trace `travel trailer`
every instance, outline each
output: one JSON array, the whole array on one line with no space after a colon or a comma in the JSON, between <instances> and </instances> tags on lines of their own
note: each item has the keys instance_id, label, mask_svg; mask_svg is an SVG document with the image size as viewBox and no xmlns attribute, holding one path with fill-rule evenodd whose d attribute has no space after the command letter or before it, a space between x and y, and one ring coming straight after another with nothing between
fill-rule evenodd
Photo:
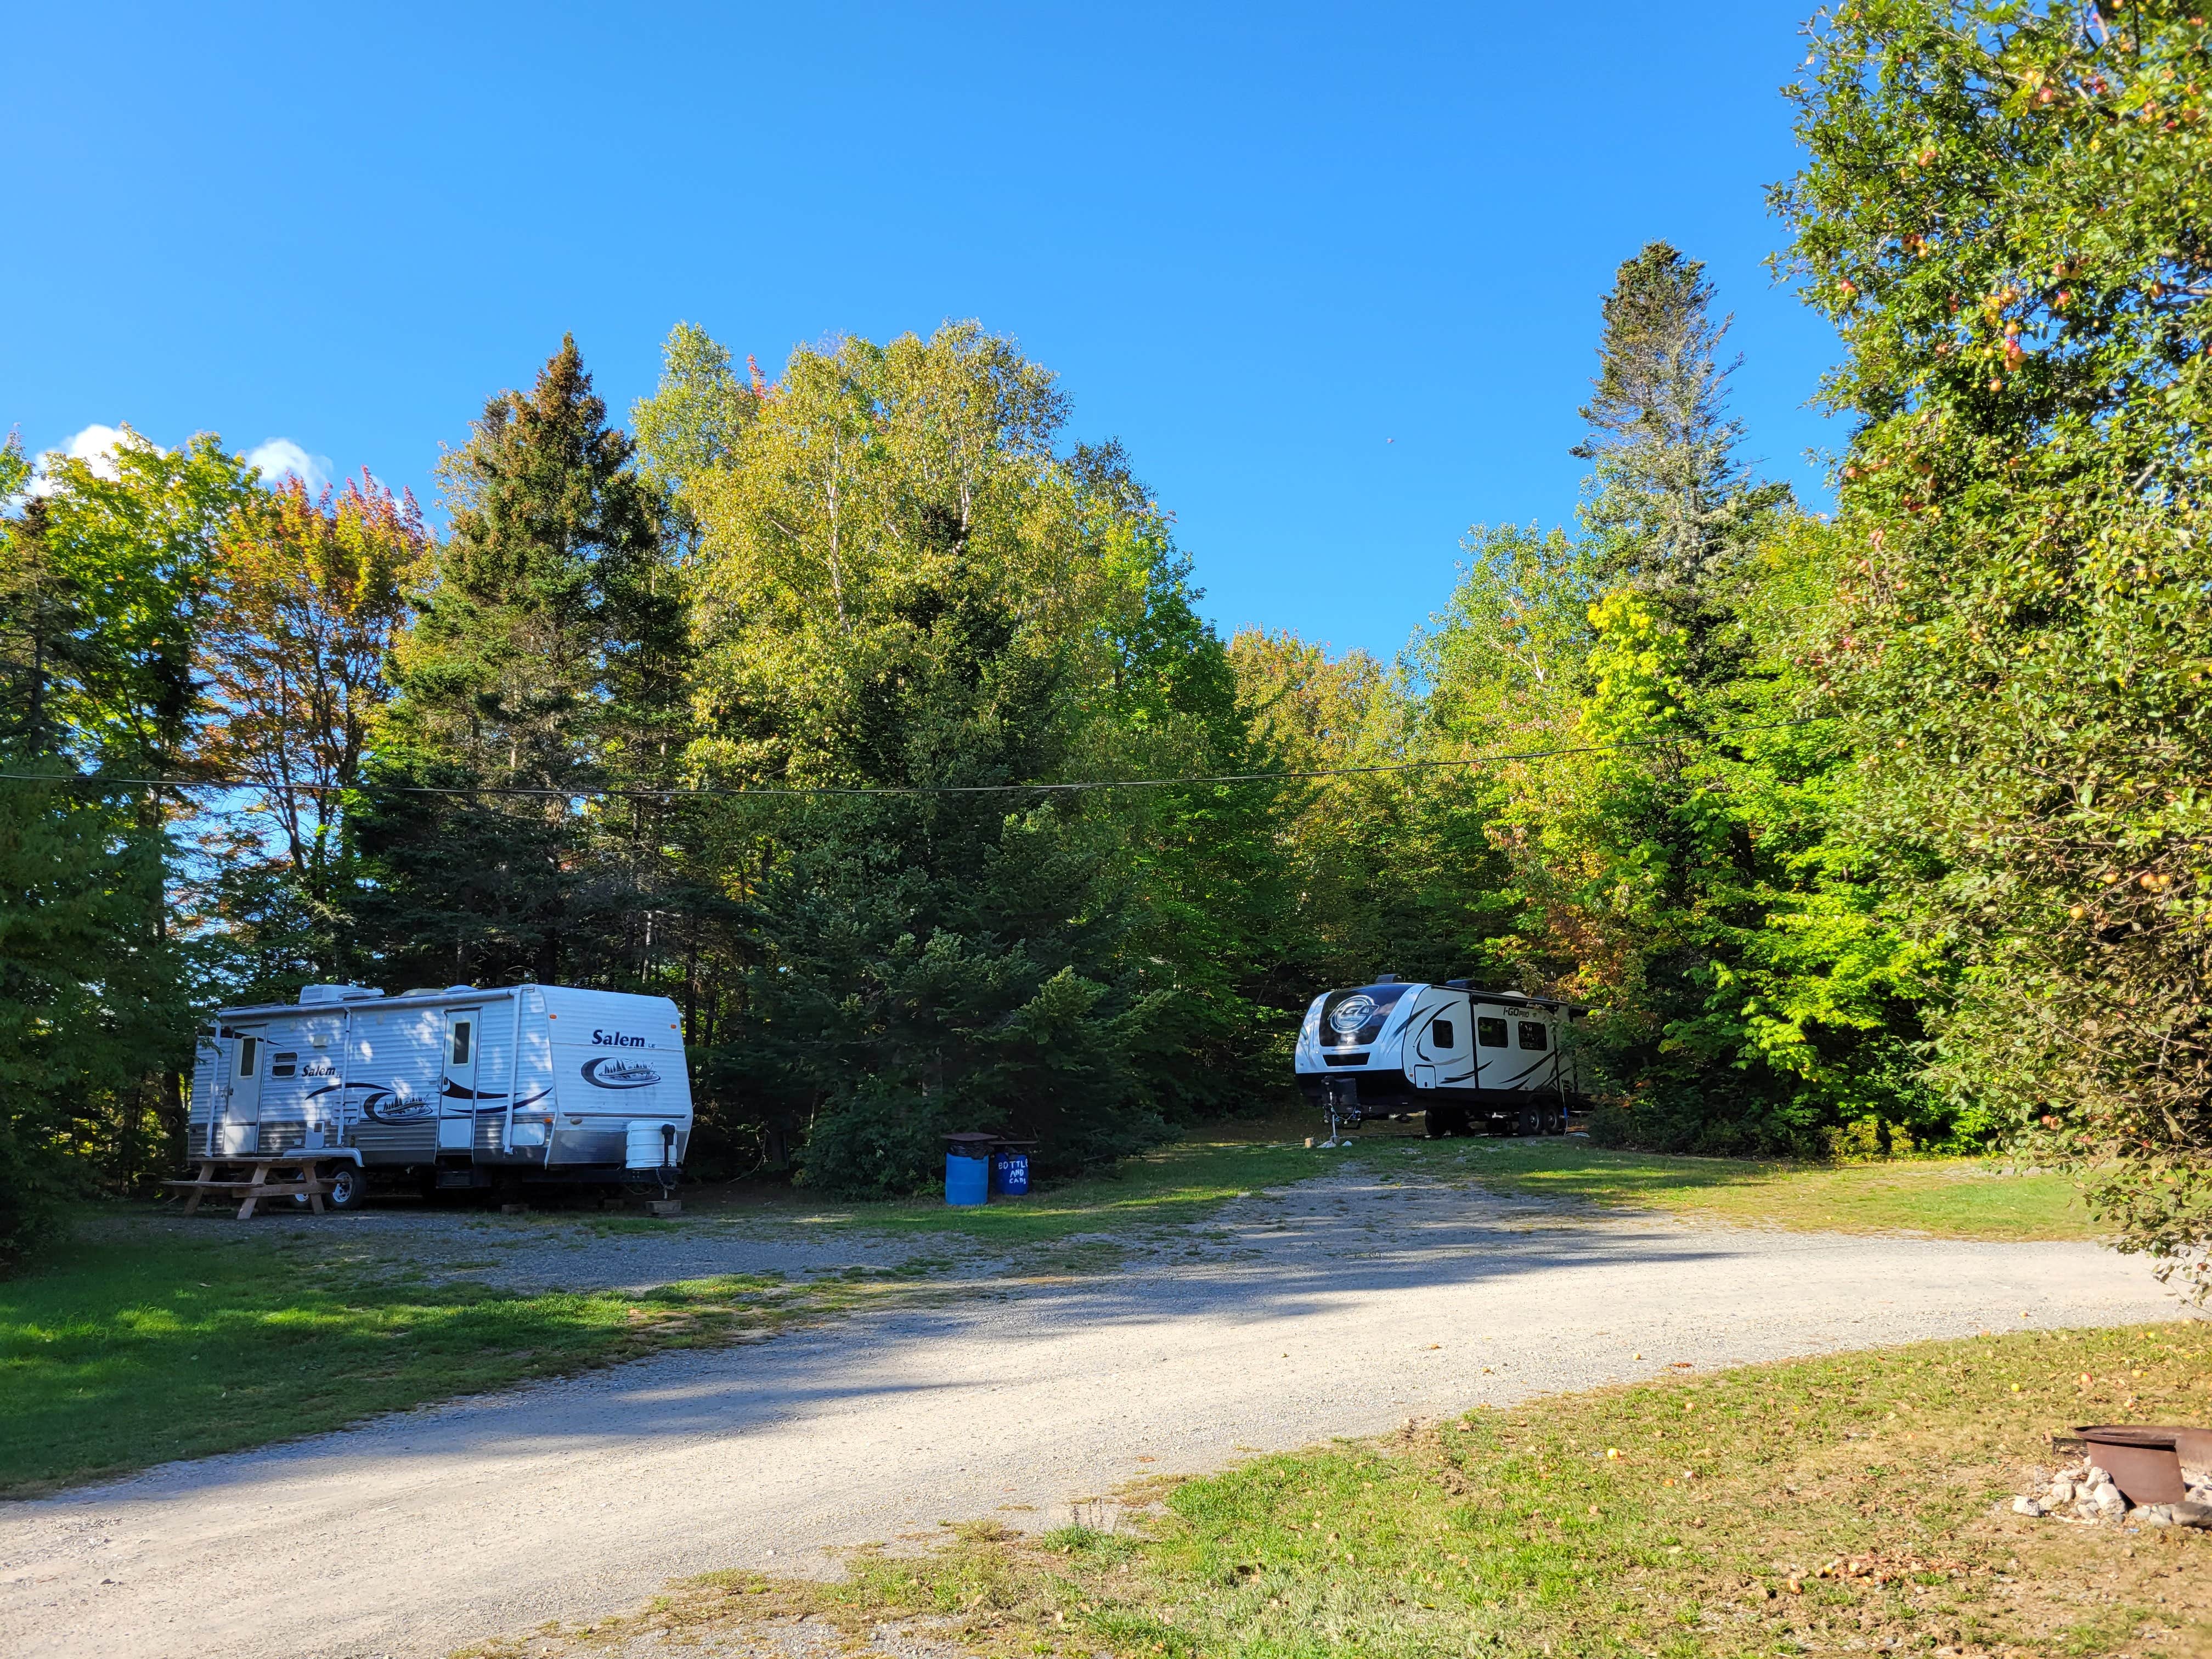
<instances>
[{"instance_id":1,"label":"travel trailer","mask_svg":"<svg viewBox=\"0 0 2212 1659\"><path fill-rule=\"evenodd\" d=\"M1325 993L1312 1000L1296 1046L1295 1067L1303 1095L1330 1115L1332 1127L1357 1125L1364 1118L1421 1116L1431 1138L1476 1132L1506 1134L1564 1133L1568 1110L1581 1103L1574 1048L1566 1029L1589 1011L1584 1006L1515 992L1482 989L1462 979L1436 984L1403 981L1386 974L1370 985Z\"/></svg>"},{"instance_id":2,"label":"travel trailer","mask_svg":"<svg viewBox=\"0 0 2212 1659\"><path fill-rule=\"evenodd\" d=\"M187 1152L199 1158L246 1158L314 1151L350 1154L332 1181L331 1207L351 1208L372 1181L436 1189L547 1183L673 1182L693 1122L678 1012L669 999L531 984L490 990L463 986L390 995L363 986L306 986L297 1004L223 1008L198 1041Z\"/></svg>"}]
</instances>

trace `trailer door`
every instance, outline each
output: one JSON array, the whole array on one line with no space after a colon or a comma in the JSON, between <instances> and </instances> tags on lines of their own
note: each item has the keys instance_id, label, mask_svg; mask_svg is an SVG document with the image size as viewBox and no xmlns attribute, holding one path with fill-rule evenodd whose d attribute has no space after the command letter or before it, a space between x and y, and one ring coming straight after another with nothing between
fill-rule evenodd
<instances>
[{"instance_id":1,"label":"trailer door","mask_svg":"<svg viewBox=\"0 0 2212 1659\"><path fill-rule=\"evenodd\" d=\"M447 1013L439 1140L439 1152L467 1153L472 1151L474 1119L477 1103L476 1084L481 1029L481 1009L471 1007L449 1010Z\"/></svg>"},{"instance_id":2,"label":"trailer door","mask_svg":"<svg viewBox=\"0 0 2212 1659\"><path fill-rule=\"evenodd\" d=\"M1415 1017L1419 1024L1413 1043L1415 1086L1465 1088L1474 1083L1474 1033L1469 1000L1464 994L1445 997L1438 1005L1421 1010Z\"/></svg>"},{"instance_id":3,"label":"trailer door","mask_svg":"<svg viewBox=\"0 0 2212 1659\"><path fill-rule=\"evenodd\" d=\"M1515 1057L1519 1070L1514 1085L1526 1091L1556 1090L1558 1056L1550 1020L1540 1017L1530 1018L1536 1012L1529 1009L1514 1019Z\"/></svg>"},{"instance_id":4,"label":"trailer door","mask_svg":"<svg viewBox=\"0 0 2212 1659\"><path fill-rule=\"evenodd\" d=\"M234 1041L232 1078L226 1093L221 1139L222 1153L237 1156L258 1151L258 1126L262 1081L267 1069L266 1045L258 1032L241 1033Z\"/></svg>"}]
</instances>

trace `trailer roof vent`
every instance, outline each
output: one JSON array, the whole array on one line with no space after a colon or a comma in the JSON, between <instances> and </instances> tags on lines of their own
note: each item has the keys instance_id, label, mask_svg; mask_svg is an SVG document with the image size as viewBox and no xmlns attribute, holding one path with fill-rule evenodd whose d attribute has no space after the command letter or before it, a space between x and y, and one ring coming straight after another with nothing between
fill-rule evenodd
<instances>
[{"instance_id":1,"label":"trailer roof vent","mask_svg":"<svg viewBox=\"0 0 2212 1659\"><path fill-rule=\"evenodd\" d=\"M1382 973L1377 975L1374 982L1379 985L1383 984L1393 984L1398 982L1398 976L1394 973Z\"/></svg>"},{"instance_id":2,"label":"trailer roof vent","mask_svg":"<svg viewBox=\"0 0 2212 1659\"><path fill-rule=\"evenodd\" d=\"M323 1006L380 998L386 994L380 988L353 985L311 984L301 987L298 1000L299 1006Z\"/></svg>"}]
</instances>

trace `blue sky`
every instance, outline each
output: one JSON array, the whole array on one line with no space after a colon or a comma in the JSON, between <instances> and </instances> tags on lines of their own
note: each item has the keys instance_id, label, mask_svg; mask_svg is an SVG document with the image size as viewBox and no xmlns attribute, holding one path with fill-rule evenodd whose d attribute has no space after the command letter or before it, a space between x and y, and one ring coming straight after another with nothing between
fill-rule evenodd
<instances>
[{"instance_id":1,"label":"blue sky","mask_svg":"<svg viewBox=\"0 0 2212 1659\"><path fill-rule=\"evenodd\" d=\"M1213 618L1390 653L1446 596L1468 524L1571 516L1582 465L1568 456L1593 361L1597 302L1616 263L1658 236L1707 261L1745 358L1735 398L1768 470L1822 493L1805 450L1841 439L1806 404L1837 343L1761 265L1779 237L1762 192L1796 165L1780 86L1802 56L1800 0L1698 8L1462 6L477 5L9 7L0 17L9 72L0 133L10 186L0 249L0 423L40 450L125 420L161 444L209 428L243 451L272 441L428 493L428 470L495 388L526 382L568 329L617 411L652 386L667 328L688 319L773 370L793 344L843 331L879 337L963 316L1012 335L1063 377L1080 437L1117 435L1178 522Z\"/></svg>"}]
</instances>

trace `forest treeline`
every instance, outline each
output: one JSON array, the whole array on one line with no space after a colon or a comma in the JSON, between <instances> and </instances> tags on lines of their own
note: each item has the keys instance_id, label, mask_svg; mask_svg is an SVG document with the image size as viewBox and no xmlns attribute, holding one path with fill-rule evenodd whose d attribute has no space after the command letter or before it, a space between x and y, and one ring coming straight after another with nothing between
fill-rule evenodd
<instances>
[{"instance_id":1,"label":"forest treeline","mask_svg":"<svg viewBox=\"0 0 2212 1659\"><path fill-rule=\"evenodd\" d=\"M1392 662L1259 631L1222 641L1205 622L1172 515L1116 443L1083 441L1054 376L981 325L799 349L772 378L694 326L671 334L659 389L617 422L567 341L526 389L495 395L439 470L446 532L366 475L336 492L262 480L211 436L81 460L1 453L0 1232L20 1243L73 1191L142 1188L174 1158L192 1025L210 1006L339 979L403 987L538 979L667 994L684 1009L707 1172L773 1168L843 1194L902 1194L927 1182L943 1131L982 1125L1036 1137L1047 1170L1072 1171L1155 1143L1182 1123L1285 1101L1296 1015L1316 990L1375 975L1466 976L1585 1000L1601 1138L1651 1148L1822 1158L2008 1144L2073 1168L2127 1243L2187 1262L2212 1221L2207 995L2208 561L2200 477L2208 375L2204 25L2168 4L2095 10L1861 1L1817 21L1792 103L1806 163L1771 198L1789 239L1777 266L1838 328L1840 362L1817 394L1849 420L1832 511L1809 512L1752 468L1727 401L1727 326L1698 261L1661 242L1626 260L1598 314L1583 497L1547 523L1476 526L1449 601Z\"/></svg>"}]
</instances>

